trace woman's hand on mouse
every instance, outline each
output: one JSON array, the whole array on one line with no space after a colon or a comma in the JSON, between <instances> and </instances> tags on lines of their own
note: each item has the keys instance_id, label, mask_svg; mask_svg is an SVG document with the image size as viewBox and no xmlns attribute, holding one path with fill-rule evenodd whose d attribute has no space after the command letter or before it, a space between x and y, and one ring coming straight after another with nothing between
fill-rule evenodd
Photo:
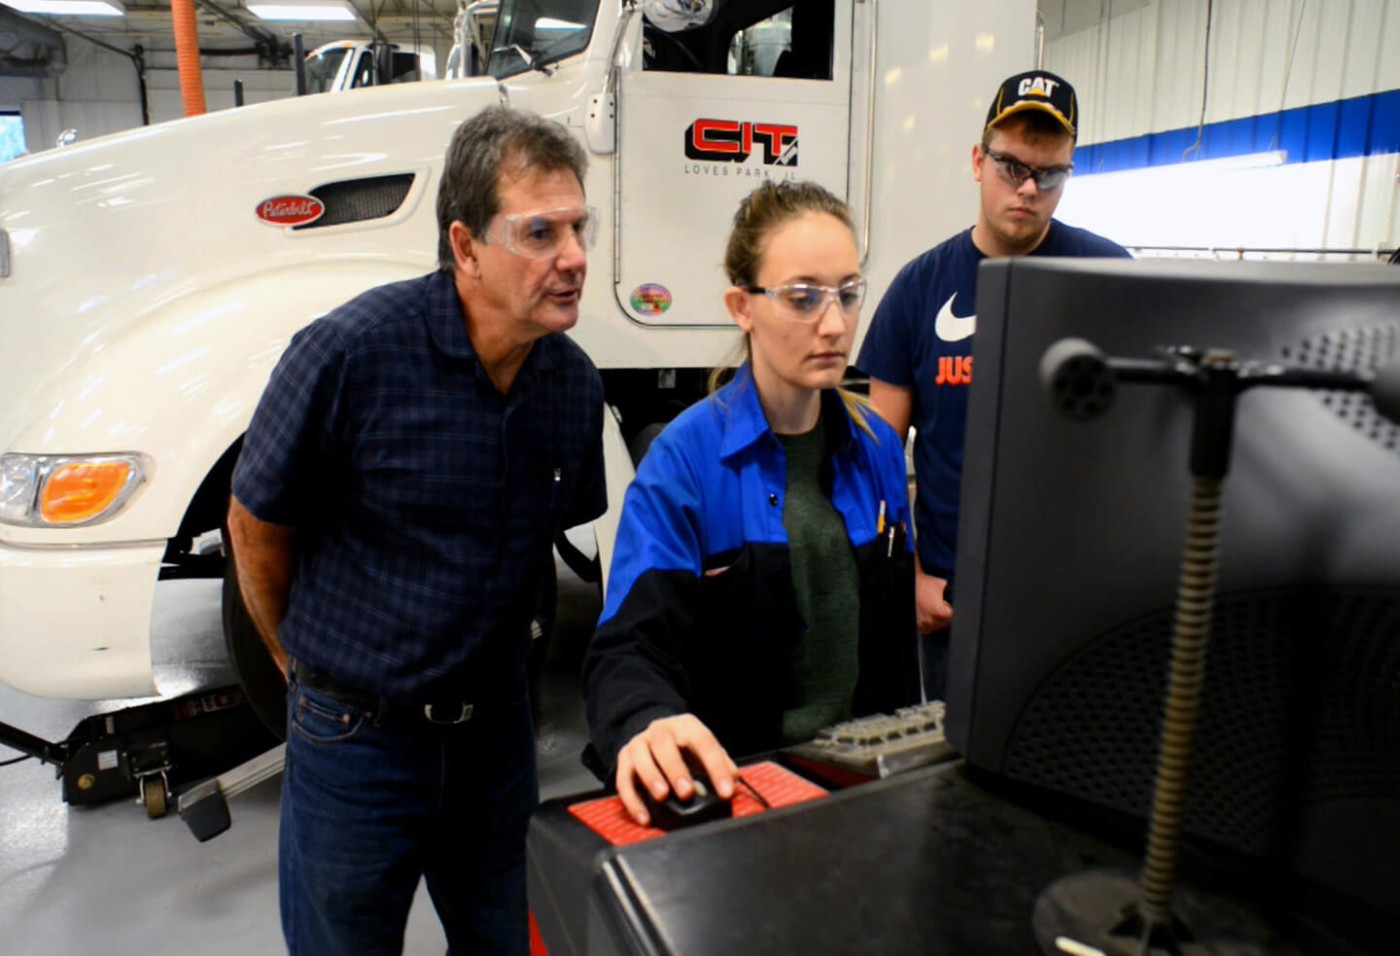
<instances>
[{"instance_id":1,"label":"woman's hand on mouse","mask_svg":"<svg viewBox=\"0 0 1400 956\"><path fill-rule=\"evenodd\" d=\"M683 714L652 721L645 730L633 737L619 752L616 775L617 792L629 815L639 824L646 825L651 821L643 798L636 788L639 783L657 801L663 800L672 791L683 800L688 800L695 791L686 754L698 763L720 797L727 799L733 797L737 767L709 728L692 714Z\"/></svg>"}]
</instances>

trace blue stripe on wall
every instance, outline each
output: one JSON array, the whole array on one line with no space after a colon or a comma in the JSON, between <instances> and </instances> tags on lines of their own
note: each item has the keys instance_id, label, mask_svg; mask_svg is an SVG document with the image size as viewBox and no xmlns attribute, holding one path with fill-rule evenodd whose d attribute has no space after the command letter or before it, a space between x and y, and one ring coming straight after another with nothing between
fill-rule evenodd
<instances>
[{"instance_id":1,"label":"blue stripe on wall","mask_svg":"<svg viewBox=\"0 0 1400 956\"><path fill-rule=\"evenodd\" d=\"M1205 125L1200 150L1193 150L1188 160L1197 161L1278 150L1286 152L1286 163L1312 162L1400 152L1400 89ZM1109 142L1082 146L1075 151L1076 173L1083 175L1182 163L1185 152L1195 144L1198 130L1192 127Z\"/></svg>"}]
</instances>

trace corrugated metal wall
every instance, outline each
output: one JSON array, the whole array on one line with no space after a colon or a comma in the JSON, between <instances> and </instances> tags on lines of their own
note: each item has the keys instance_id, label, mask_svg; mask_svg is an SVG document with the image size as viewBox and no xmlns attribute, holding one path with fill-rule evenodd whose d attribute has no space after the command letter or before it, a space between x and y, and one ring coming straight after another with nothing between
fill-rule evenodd
<instances>
[{"instance_id":1,"label":"corrugated metal wall","mask_svg":"<svg viewBox=\"0 0 1400 956\"><path fill-rule=\"evenodd\" d=\"M1205 121L1209 123L1263 114L1400 88L1400 4L1393 0L1213 0ZM1201 115L1203 82L1206 75L1205 38L1208 0L1155 0L1089 28L1048 42L1044 65L1072 80L1081 94L1085 143L1103 142L1196 125ZM1111 14L1113 3L1102 5Z\"/></svg>"},{"instance_id":2,"label":"corrugated metal wall","mask_svg":"<svg viewBox=\"0 0 1400 956\"><path fill-rule=\"evenodd\" d=\"M1300 220L1272 245L1394 248L1400 233L1400 2L1387 0L1126 0L1117 4L1095 0L1105 18L1054 38L1046 44L1045 65L1073 81L1081 94L1080 173L1106 172L1280 150L1286 167L1253 171L1254 182L1273 181L1273 203L1300 209ZM1220 217L1200 224L1199 245L1258 243L1259 237ZM1082 15L1088 4L1065 0Z\"/></svg>"}]
</instances>

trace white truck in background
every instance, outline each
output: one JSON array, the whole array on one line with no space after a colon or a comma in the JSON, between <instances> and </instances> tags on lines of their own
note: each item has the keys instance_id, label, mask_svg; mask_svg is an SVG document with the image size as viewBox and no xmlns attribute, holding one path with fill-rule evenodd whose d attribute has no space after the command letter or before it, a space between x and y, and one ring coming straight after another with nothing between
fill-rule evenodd
<instances>
[{"instance_id":1,"label":"white truck in background","mask_svg":"<svg viewBox=\"0 0 1400 956\"><path fill-rule=\"evenodd\" d=\"M343 40L327 42L304 55L297 88L299 94L336 93L368 87L443 78L458 79L483 75L490 55L490 43L499 10L499 0L459 0L459 8L453 24L454 44L449 52L445 69L439 71L435 50L430 43L415 44L411 47L375 40Z\"/></svg>"},{"instance_id":2,"label":"white truck in background","mask_svg":"<svg viewBox=\"0 0 1400 956\"><path fill-rule=\"evenodd\" d=\"M306 54L304 60L307 93L342 92L367 87L434 79L438 77L434 53L430 46L404 50L399 44L360 40L340 40L324 44Z\"/></svg>"},{"instance_id":3,"label":"white truck in background","mask_svg":"<svg viewBox=\"0 0 1400 956\"><path fill-rule=\"evenodd\" d=\"M454 44L449 53L445 73L446 77L456 79L484 75L491 50L491 43L500 8L500 0L457 0L458 8L453 27Z\"/></svg>"},{"instance_id":4,"label":"white truck in background","mask_svg":"<svg viewBox=\"0 0 1400 956\"><path fill-rule=\"evenodd\" d=\"M446 143L464 116L501 102L554 118L576 135L592 159L585 190L603 220L573 337L600 367L612 409L607 438L610 502L616 510L632 468L628 448L701 394L705 375L738 337L722 306L722 248L737 201L762 179L812 178L848 198L873 304L904 261L973 220L976 201L967 166L993 90L1004 76L1034 65L1035 0L966 4L850 0L500 0L485 77L384 85L343 96L302 97L216 113L89 141L0 165L0 547L0 681L26 693L84 700L152 695L151 622L166 579L226 576L220 540L232 462L270 371L295 330L365 289L435 269L435 199ZM280 712L280 685L227 582L224 616L231 657L255 704ZM606 567L612 523L599 522L599 556Z\"/></svg>"}]
</instances>

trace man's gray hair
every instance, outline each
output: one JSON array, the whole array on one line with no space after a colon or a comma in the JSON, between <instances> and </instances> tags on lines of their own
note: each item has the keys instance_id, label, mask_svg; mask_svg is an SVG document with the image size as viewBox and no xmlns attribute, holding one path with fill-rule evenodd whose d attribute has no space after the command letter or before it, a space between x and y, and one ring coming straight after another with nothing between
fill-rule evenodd
<instances>
[{"instance_id":1,"label":"man's gray hair","mask_svg":"<svg viewBox=\"0 0 1400 956\"><path fill-rule=\"evenodd\" d=\"M546 172L566 170L574 174L582 189L589 159L580 144L559 124L532 114L498 106L486 109L462 123L455 132L447 152L437 200L439 232L439 269L451 273L456 267L450 240L450 225L460 220L476 238L483 237L500 206L498 187L502 170L509 165L512 174L535 170Z\"/></svg>"}]
</instances>

